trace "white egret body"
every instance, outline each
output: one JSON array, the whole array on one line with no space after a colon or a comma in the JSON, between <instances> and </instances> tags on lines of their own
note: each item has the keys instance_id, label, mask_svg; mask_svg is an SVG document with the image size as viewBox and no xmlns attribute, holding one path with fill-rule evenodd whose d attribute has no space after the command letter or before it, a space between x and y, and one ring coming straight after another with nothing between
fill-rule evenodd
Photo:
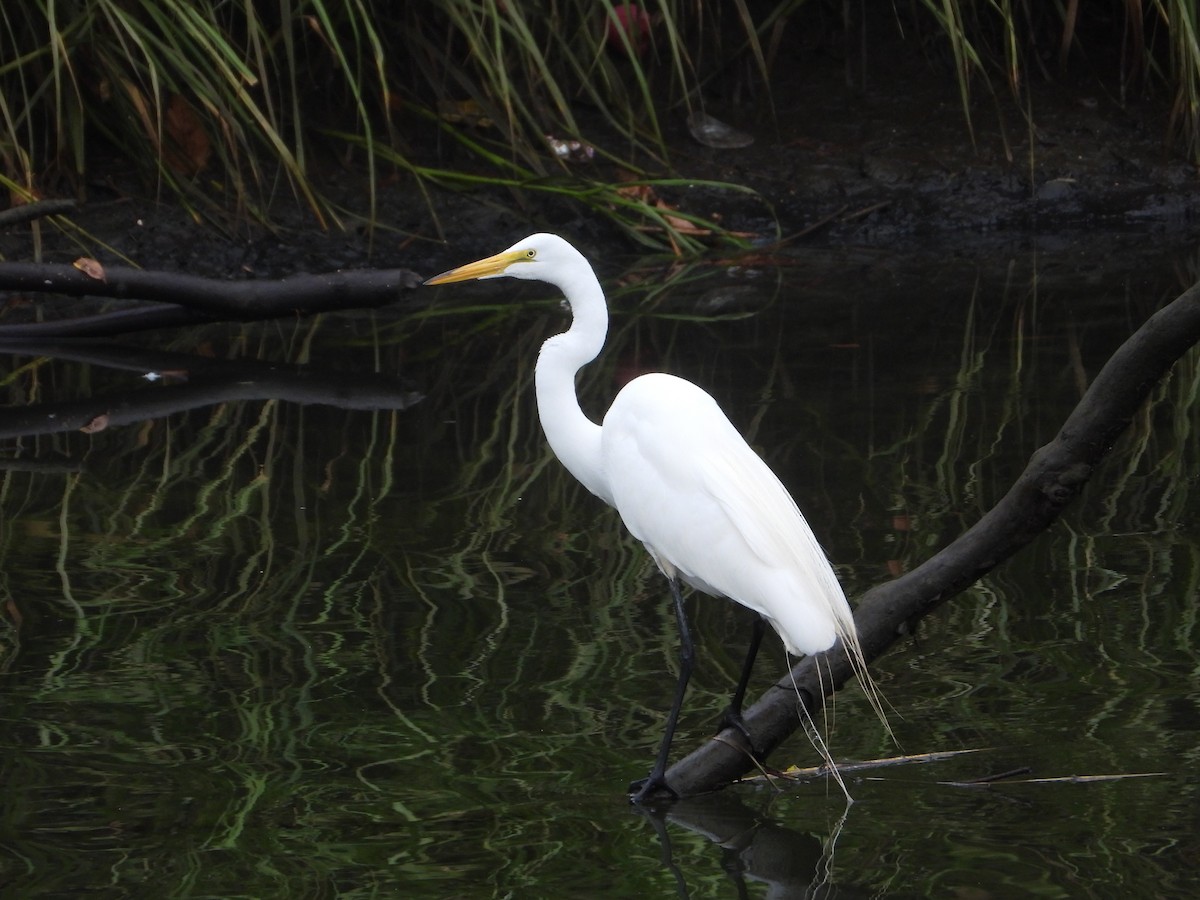
<instances>
[{"instance_id":1,"label":"white egret body","mask_svg":"<svg viewBox=\"0 0 1200 900\"><path fill-rule=\"evenodd\" d=\"M726 720L750 739L739 713L764 620L772 625L791 654L812 654L831 648L840 637L861 674L865 674L851 610L827 558L786 488L740 435L709 394L690 382L660 372L634 378L619 393L599 426L587 418L579 406L575 386L576 372L599 355L606 337L609 315L602 289L588 261L560 236L538 233L493 256L430 278L426 285L505 276L547 282L560 288L570 305L573 319L570 329L544 341L534 373L539 416L551 448L563 464L588 490L616 509L630 532L642 541L671 585L684 648L676 697L655 767L634 798L639 801L658 789L673 793L665 780L667 755L691 667L692 646L678 586L680 580L710 595L728 597L759 614L754 641Z\"/></svg>"},{"instance_id":2,"label":"white egret body","mask_svg":"<svg viewBox=\"0 0 1200 900\"><path fill-rule=\"evenodd\" d=\"M831 647L838 636L855 632L850 608L830 565L789 493L724 415L712 397L691 382L659 372L634 379L618 395L604 419L601 440L601 457L613 503L630 532L644 543L668 579L676 575L706 594L730 598L758 613L778 632L790 654L813 654Z\"/></svg>"}]
</instances>

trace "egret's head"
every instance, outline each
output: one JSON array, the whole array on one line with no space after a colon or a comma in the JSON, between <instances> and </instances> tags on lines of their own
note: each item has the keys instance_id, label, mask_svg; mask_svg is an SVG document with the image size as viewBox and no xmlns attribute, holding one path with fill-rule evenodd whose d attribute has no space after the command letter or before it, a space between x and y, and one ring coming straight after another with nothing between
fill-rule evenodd
<instances>
[{"instance_id":1,"label":"egret's head","mask_svg":"<svg viewBox=\"0 0 1200 900\"><path fill-rule=\"evenodd\" d=\"M553 234L542 233L529 236L498 254L464 265L427 279L423 284L432 285L505 276L530 280L537 280L562 285L563 280L582 265L588 269L586 261L567 241Z\"/></svg>"}]
</instances>

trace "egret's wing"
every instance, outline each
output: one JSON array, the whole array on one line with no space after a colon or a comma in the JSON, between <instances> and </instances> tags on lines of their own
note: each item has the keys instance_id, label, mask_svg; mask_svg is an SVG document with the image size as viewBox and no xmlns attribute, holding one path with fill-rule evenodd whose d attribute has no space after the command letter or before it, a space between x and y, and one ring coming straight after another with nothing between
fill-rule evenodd
<instances>
[{"instance_id":1,"label":"egret's wing","mask_svg":"<svg viewBox=\"0 0 1200 900\"><path fill-rule=\"evenodd\" d=\"M826 649L850 622L849 608L826 557L786 489L738 433L709 395L686 381L658 375L636 379L620 394L605 420L603 439L604 461L616 506L630 531L644 541L664 569L674 569L696 586L739 602L768 618L794 652Z\"/></svg>"}]
</instances>

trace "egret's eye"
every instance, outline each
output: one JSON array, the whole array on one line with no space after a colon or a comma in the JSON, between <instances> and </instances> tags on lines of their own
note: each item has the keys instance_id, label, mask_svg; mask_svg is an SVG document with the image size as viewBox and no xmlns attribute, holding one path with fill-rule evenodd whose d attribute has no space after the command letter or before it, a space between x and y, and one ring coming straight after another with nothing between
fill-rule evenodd
<instances>
[{"instance_id":1,"label":"egret's eye","mask_svg":"<svg viewBox=\"0 0 1200 900\"><path fill-rule=\"evenodd\" d=\"M536 258L537 252L535 249L528 249L525 254L526 258L530 260Z\"/></svg>"}]
</instances>

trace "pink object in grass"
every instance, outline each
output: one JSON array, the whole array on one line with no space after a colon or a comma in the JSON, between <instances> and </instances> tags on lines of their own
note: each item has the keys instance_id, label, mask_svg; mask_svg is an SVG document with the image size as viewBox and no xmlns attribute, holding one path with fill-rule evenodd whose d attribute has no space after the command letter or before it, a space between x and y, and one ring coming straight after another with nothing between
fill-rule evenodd
<instances>
[{"instance_id":1,"label":"pink object in grass","mask_svg":"<svg viewBox=\"0 0 1200 900\"><path fill-rule=\"evenodd\" d=\"M641 7L631 3L624 3L613 8L615 19L606 16L606 43L611 50L628 55L631 51L640 58L649 47L651 23L650 15Z\"/></svg>"}]
</instances>

